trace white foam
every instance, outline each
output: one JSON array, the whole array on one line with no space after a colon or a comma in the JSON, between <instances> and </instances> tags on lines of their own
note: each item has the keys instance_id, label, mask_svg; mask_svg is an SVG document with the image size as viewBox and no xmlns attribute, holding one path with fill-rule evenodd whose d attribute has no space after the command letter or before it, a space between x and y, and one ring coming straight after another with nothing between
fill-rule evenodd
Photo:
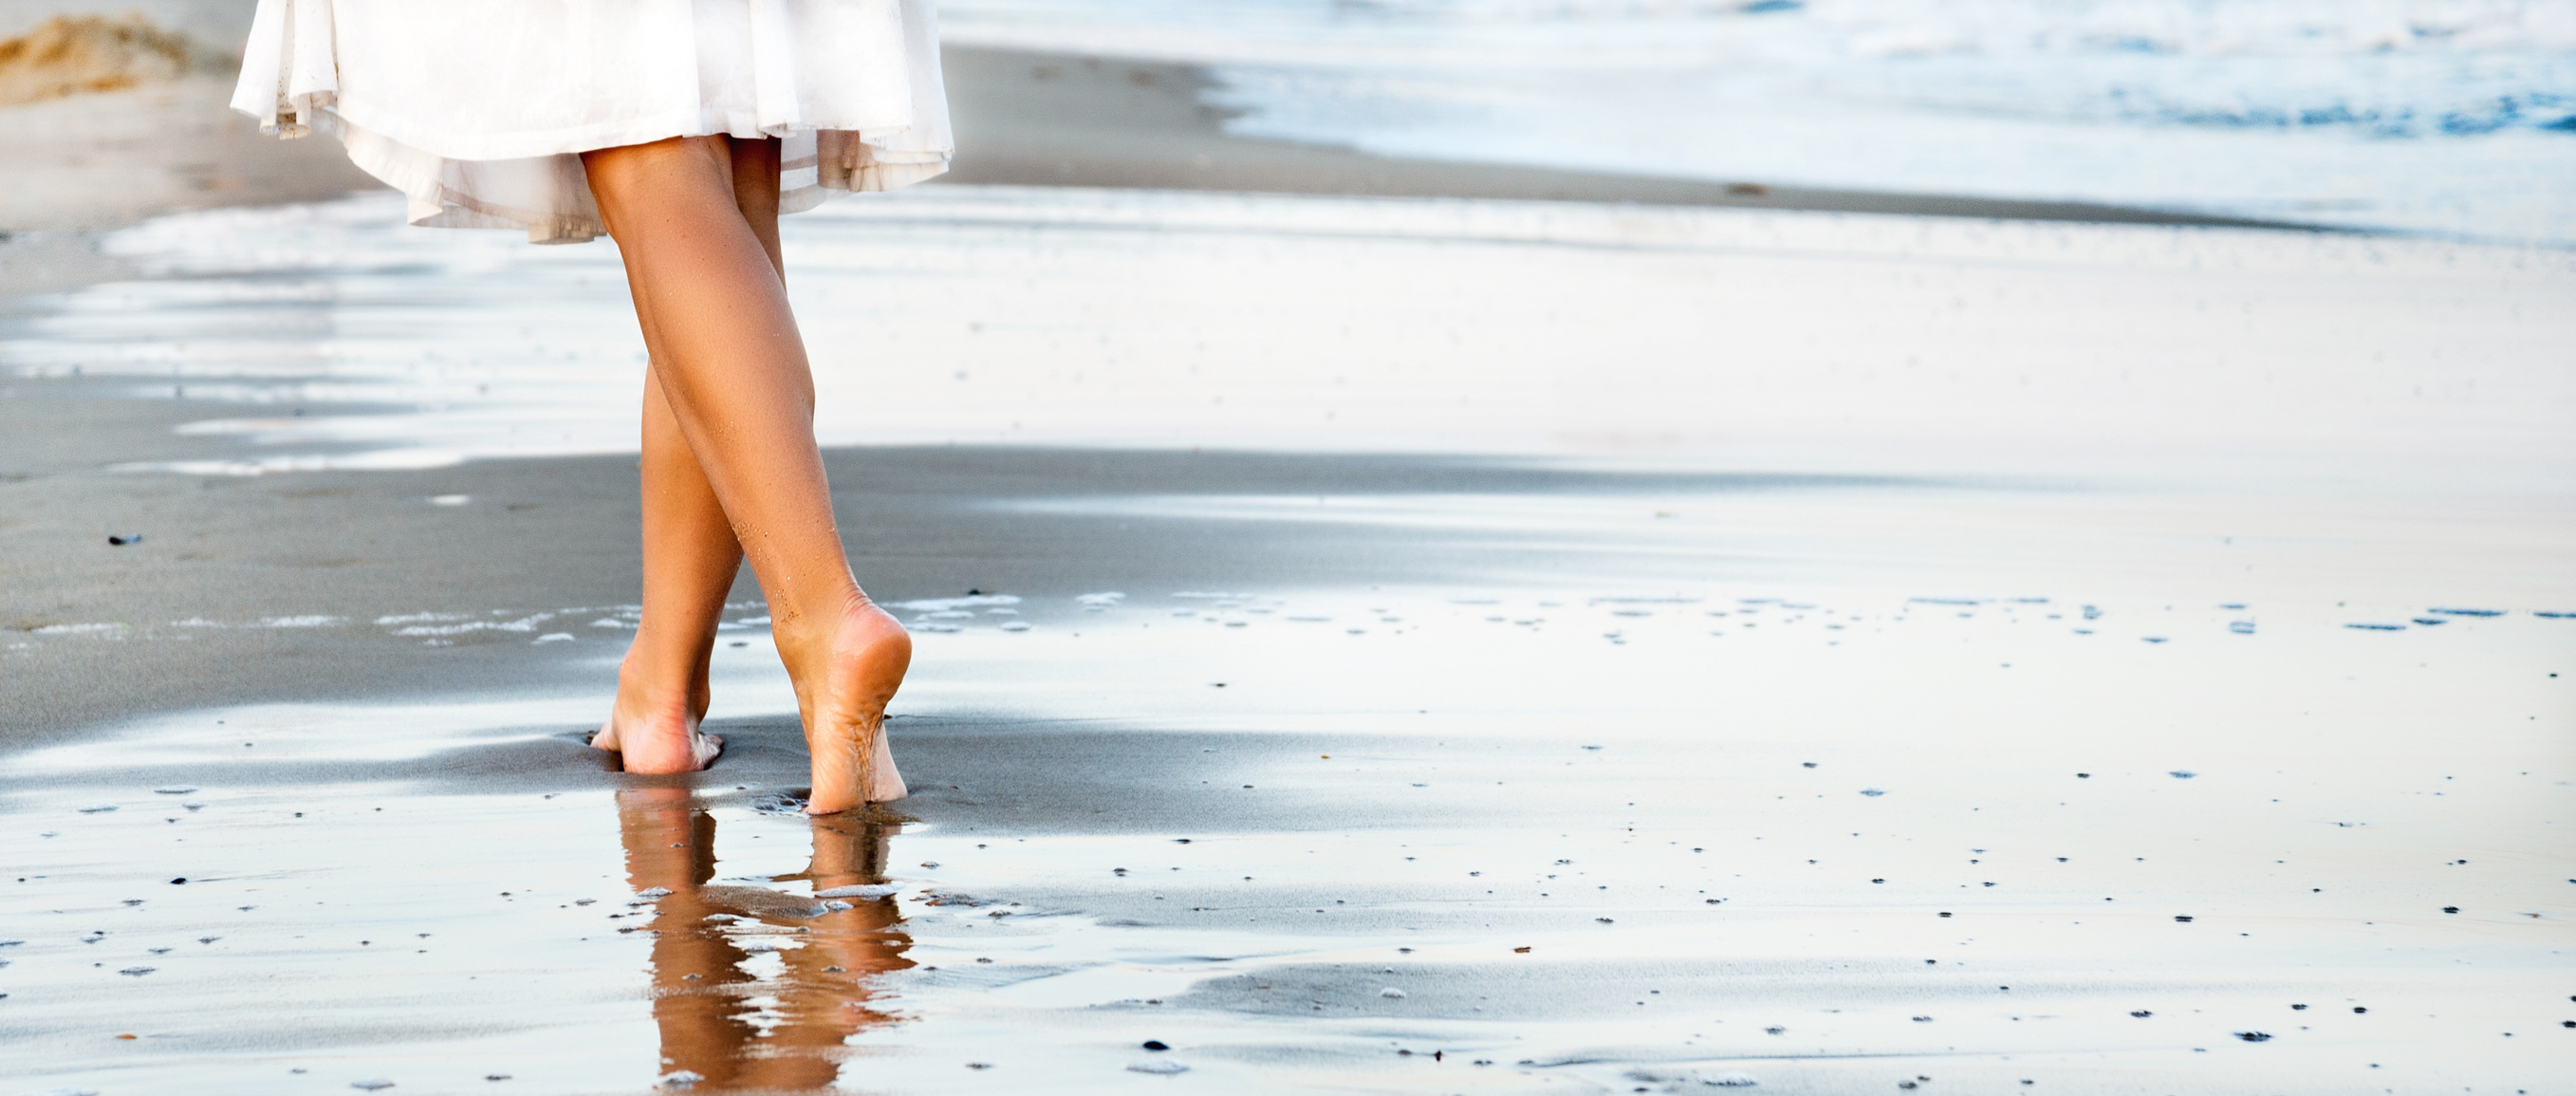
<instances>
[{"instance_id":1,"label":"white foam","mask_svg":"<svg viewBox=\"0 0 2576 1096\"><path fill-rule=\"evenodd\" d=\"M950 598L917 599L908 601L889 603L889 607L938 613L949 612L977 606L1007 606L1020 604L1023 599L1014 595L970 595Z\"/></svg>"},{"instance_id":2,"label":"white foam","mask_svg":"<svg viewBox=\"0 0 2576 1096\"><path fill-rule=\"evenodd\" d=\"M506 621L472 620L454 624L420 624L398 629L394 634L401 636L452 636L484 631L494 631L523 633L534 631L536 626L559 615L551 611Z\"/></svg>"},{"instance_id":3,"label":"white foam","mask_svg":"<svg viewBox=\"0 0 2576 1096\"><path fill-rule=\"evenodd\" d=\"M124 629L128 626L122 623L100 622L51 625L41 626L30 630L33 634L44 635L64 635L95 634L119 631Z\"/></svg>"}]
</instances>

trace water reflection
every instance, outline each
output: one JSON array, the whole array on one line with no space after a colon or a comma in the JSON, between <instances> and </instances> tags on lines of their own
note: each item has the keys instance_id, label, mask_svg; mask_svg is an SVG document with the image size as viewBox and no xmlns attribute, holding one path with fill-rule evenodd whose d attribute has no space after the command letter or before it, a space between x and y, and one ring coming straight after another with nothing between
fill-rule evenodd
<instances>
[{"instance_id":1,"label":"water reflection","mask_svg":"<svg viewBox=\"0 0 2576 1096\"><path fill-rule=\"evenodd\" d=\"M849 1034L896 1019L868 1004L877 994L866 981L874 973L908 968L909 937L895 928L902 918L892 897L845 897L832 902L764 887L714 884L716 820L683 788L623 790L616 796L631 888L669 890L652 903L654 1016L662 1034L659 1074L696 1073L695 1092L826 1089L838 1076ZM774 881L809 880L814 891L882 882L892 824L833 816L811 820L812 856L806 872L772 877Z\"/></svg>"}]
</instances>

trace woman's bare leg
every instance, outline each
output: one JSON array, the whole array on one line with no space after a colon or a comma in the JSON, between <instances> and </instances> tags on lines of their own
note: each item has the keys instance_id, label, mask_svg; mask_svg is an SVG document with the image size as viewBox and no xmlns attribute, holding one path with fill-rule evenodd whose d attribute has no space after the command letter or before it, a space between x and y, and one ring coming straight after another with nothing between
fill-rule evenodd
<instances>
[{"instance_id":1,"label":"woman's bare leg","mask_svg":"<svg viewBox=\"0 0 2576 1096\"><path fill-rule=\"evenodd\" d=\"M721 750L722 738L697 731L711 700L708 666L723 606L741 562L742 551L660 388L656 369L648 364L642 418L642 453L639 465L642 497L643 611L640 627L620 667L618 693L611 713L592 745L621 753L624 770L638 773L676 773L704 769Z\"/></svg>"},{"instance_id":2,"label":"woman's bare leg","mask_svg":"<svg viewBox=\"0 0 2576 1096\"><path fill-rule=\"evenodd\" d=\"M642 408L640 469L643 547L643 620L620 670L619 690L612 712L591 744L620 754L626 772L673 773L704 769L721 750L722 738L697 732L711 701L709 662L725 599L740 567L743 552L660 387L657 368L648 363ZM777 234L778 143L774 141L732 142L736 205L782 278L783 262ZM666 353L654 343L649 297L633 295L652 361L662 360Z\"/></svg>"},{"instance_id":3,"label":"woman's bare leg","mask_svg":"<svg viewBox=\"0 0 2576 1096\"><path fill-rule=\"evenodd\" d=\"M882 715L908 666L911 642L898 623L867 600L847 568L812 427L813 381L778 271L774 227L776 153L721 137L670 140L587 153L583 158L604 219L620 245L652 355L655 386L767 596L776 643L796 690L814 766L813 812L827 813L902 795L901 781L883 761ZM765 192L770 203L760 225L745 207Z\"/></svg>"}]
</instances>

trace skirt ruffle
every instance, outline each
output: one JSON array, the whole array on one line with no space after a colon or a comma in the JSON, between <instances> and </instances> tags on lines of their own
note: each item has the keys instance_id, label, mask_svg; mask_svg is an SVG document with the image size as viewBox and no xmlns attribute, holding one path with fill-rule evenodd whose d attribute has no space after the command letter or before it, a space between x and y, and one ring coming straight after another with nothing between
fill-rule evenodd
<instances>
[{"instance_id":1,"label":"skirt ruffle","mask_svg":"<svg viewBox=\"0 0 2576 1096\"><path fill-rule=\"evenodd\" d=\"M515 0L445 0L438 4L360 0L260 0L232 106L259 119L263 130L288 139L318 132L340 139L355 165L409 196L410 223L436 227L523 229L534 243L578 243L605 233L577 153L680 136L776 137L782 140L781 211L807 210L842 192L894 190L944 173L954 150L939 69L935 15L930 0L572 0L544 5Z\"/></svg>"}]
</instances>

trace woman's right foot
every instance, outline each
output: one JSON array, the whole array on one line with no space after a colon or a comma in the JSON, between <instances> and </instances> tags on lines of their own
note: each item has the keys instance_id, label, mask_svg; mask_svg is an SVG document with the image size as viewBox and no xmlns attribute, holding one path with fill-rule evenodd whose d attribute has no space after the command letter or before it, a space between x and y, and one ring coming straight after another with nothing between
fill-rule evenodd
<instances>
[{"instance_id":1,"label":"woman's right foot","mask_svg":"<svg viewBox=\"0 0 2576 1096\"><path fill-rule=\"evenodd\" d=\"M812 791L807 813L819 815L904 797L908 792L896 770L883 728L886 707L899 688L910 663L911 639L897 620L862 597L833 621L831 634L799 640L779 636L780 653L797 685L812 765Z\"/></svg>"}]
</instances>

